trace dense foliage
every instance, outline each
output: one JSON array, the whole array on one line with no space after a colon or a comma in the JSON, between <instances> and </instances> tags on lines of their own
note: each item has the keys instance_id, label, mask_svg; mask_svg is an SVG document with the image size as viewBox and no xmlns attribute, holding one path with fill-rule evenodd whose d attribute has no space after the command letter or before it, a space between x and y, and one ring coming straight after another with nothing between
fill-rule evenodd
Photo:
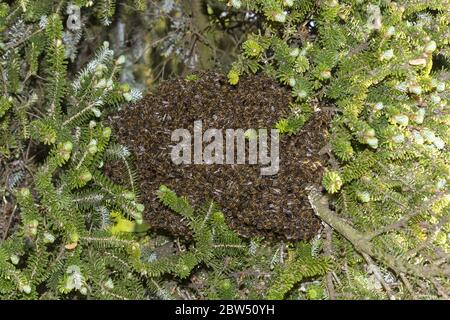
<instances>
[{"instance_id":1,"label":"dense foliage","mask_svg":"<svg viewBox=\"0 0 450 320\"><path fill-rule=\"evenodd\" d=\"M230 1L231 6L260 13L266 22L260 33L251 35L243 45L243 52L228 74L230 83L238 83L241 73L262 71L291 87L297 101L291 118L281 120L278 125L282 132L295 131L299 122L304 123L310 109L333 108L335 115L332 124L330 144L326 151L330 157L330 167L323 179L323 185L329 194L328 200L317 206L317 214L336 231L331 240L334 249L333 258L343 262L335 271L338 278L337 288L331 290L332 280L328 280L328 289L348 297L356 297L360 294L376 297L385 293L375 293L367 274L371 272L389 297L429 297L433 295L447 297L449 281L449 202L448 183L450 171L448 146L449 140L449 122L448 101L450 45L449 47L449 1L289 1L262 0L258 1ZM317 195L312 192L311 201L319 201ZM334 213L328 209L330 202L334 208ZM350 241L351 247L342 237Z\"/></svg>"},{"instance_id":2,"label":"dense foliage","mask_svg":"<svg viewBox=\"0 0 450 320\"><path fill-rule=\"evenodd\" d=\"M295 134L316 110L327 108L334 112L330 142L323 152L329 155L329 169L323 179L324 192L317 186L311 186L309 200L324 224L323 231L309 243L267 243L262 239L243 240L227 227L224 216L214 202L208 201L200 208L193 208L185 198L162 185L158 193L160 201L187 220L194 235L193 242L185 243L149 231L144 221L130 153L126 147L115 142L114 133L103 121L105 114L141 97L141 92L118 80L127 61L125 56L116 56L108 42L103 43L79 71L77 65L81 39L96 25L108 26L113 22L116 12L115 1L20 0L0 2L0 171L1 214L11 215L0 243L0 299L90 298L94 299L191 298L353 298L447 298L450 290L449 243L450 224L449 165L449 126L450 6L448 0L359 1L355 0L260 0L190 1L201 6L190 14L202 15L202 24L236 28L223 17L241 18L256 22L228 74L229 83L236 84L243 73L263 72L292 89L292 116L278 121L277 128L282 133ZM110 160L121 161L129 179L124 185L115 184L103 174L103 165ZM213 56L204 52L216 40L212 35L202 42L202 50L186 64L210 67ZM143 1L132 1L126 5L135 15L158 11ZM178 1L156 1L170 17L168 5L180 9Z\"/></svg>"}]
</instances>

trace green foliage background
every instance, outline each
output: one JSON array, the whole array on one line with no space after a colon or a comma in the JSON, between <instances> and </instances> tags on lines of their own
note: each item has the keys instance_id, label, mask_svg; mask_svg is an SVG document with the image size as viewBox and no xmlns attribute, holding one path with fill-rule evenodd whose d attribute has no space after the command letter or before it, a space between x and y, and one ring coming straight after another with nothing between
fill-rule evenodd
<instances>
[{"instance_id":1,"label":"green foliage background","mask_svg":"<svg viewBox=\"0 0 450 320\"><path fill-rule=\"evenodd\" d=\"M335 113L331 129L332 135L326 152L330 155L330 167L323 180L323 185L330 195L320 197L313 186L310 199L316 206L316 213L337 232L328 237L335 250L356 250L356 255L347 253L342 269L335 270L346 275L338 286L344 296L355 297L351 291L360 289L359 293L371 297L379 296L369 286L366 274L371 271L391 300L399 296L428 297L429 292L424 294L415 287L434 286L435 292L447 298L449 274L449 197L448 188L449 166L448 60L449 56L449 1L274 1L259 1L229 1L234 8L246 8L265 16L265 22L261 32L251 35L243 45L243 53L233 65L228 75L231 84L236 83L242 73L262 71L290 87L297 103L291 119L281 119L278 125L282 132L290 133L294 129L299 118L303 122L309 108L332 108ZM386 276L386 271L401 279L402 285L393 289ZM327 280L328 292L335 292L334 280L329 275ZM340 237L348 239L353 247L349 247ZM340 260L339 255L330 253L334 260ZM331 203L335 211L328 209ZM406 274L413 276L409 281Z\"/></svg>"},{"instance_id":2,"label":"green foliage background","mask_svg":"<svg viewBox=\"0 0 450 320\"><path fill-rule=\"evenodd\" d=\"M0 90L0 165L2 208L20 217L19 223L8 224L0 244L0 297L4 299L147 299L151 298L362 299L448 298L450 273L449 254L449 116L447 104L449 96L450 16L448 0L381 1L293 0L167 1L145 2L24 0L0 2ZM158 192L161 202L188 220L195 238L188 244L146 231L130 154L126 148L114 142L114 133L104 123L104 115L140 98L141 90L170 74L188 74L198 68L211 68L230 64L229 83L236 84L244 73L264 72L293 90L292 116L276 124L281 133L295 134L313 112L326 107L334 111L330 143L324 150L330 157L329 170L323 178L323 188L311 185L310 202L324 223L323 231L309 243L268 243L261 239L242 240L228 228L219 207L209 200L200 208L193 208L185 198L162 186ZM138 14L138 27L148 21L152 28L149 42L141 52L124 49L122 25ZM102 174L102 166L108 160L121 160L130 179L126 185L117 185ZM69 26L74 4L81 8L81 27ZM174 50L190 43L189 38L199 42L190 50ZM99 46L95 33L111 40ZM131 44L131 48L141 48L140 42ZM189 8L189 15L179 14Z\"/></svg>"}]
</instances>

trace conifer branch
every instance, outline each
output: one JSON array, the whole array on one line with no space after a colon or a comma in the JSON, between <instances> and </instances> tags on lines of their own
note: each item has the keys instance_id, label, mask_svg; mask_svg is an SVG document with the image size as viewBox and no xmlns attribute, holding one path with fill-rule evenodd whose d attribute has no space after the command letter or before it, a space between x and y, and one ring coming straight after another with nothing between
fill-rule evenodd
<instances>
[{"instance_id":1,"label":"conifer branch","mask_svg":"<svg viewBox=\"0 0 450 320\"><path fill-rule=\"evenodd\" d=\"M450 276L450 268L432 265L420 267L411 264L399 258L378 250L367 240L365 236L351 226L341 218L336 215L329 207L328 197L320 193L317 188L312 187L308 195L309 201L317 216L319 216L322 220L347 239L361 254L365 254L373 258L381 261L398 274L403 273L408 274L427 279L437 276Z\"/></svg>"}]
</instances>

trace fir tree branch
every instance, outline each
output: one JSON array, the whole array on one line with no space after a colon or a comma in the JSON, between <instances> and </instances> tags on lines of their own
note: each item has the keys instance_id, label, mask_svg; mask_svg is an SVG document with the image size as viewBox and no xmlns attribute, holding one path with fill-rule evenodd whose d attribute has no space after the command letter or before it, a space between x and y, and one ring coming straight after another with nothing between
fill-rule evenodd
<instances>
[{"instance_id":1,"label":"fir tree branch","mask_svg":"<svg viewBox=\"0 0 450 320\"><path fill-rule=\"evenodd\" d=\"M402 273L411 274L426 279L430 280L431 277L438 276L450 276L450 268L431 265L420 267L409 263L397 257L392 256L388 253L378 250L369 242L365 236L351 226L341 218L336 215L336 213L329 209L329 203L328 196L323 194L315 187L311 187L308 197L309 201L317 216L348 240L354 246L356 250L362 254L366 254L375 259L381 261L398 274Z\"/></svg>"}]
</instances>

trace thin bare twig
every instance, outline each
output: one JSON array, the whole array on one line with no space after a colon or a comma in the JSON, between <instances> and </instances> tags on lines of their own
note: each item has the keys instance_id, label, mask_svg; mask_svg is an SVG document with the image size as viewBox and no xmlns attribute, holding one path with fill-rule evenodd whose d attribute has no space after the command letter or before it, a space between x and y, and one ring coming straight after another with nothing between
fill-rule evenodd
<instances>
[{"instance_id":1,"label":"thin bare twig","mask_svg":"<svg viewBox=\"0 0 450 320\"><path fill-rule=\"evenodd\" d=\"M325 235L324 250L325 256L330 257L331 259L332 253L332 230L327 224L325 227ZM334 300L336 299L336 295L335 290L333 283L333 276L331 270L327 272L326 277L326 286L328 293L328 295L329 299Z\"/></svg>"},{"instance_id":2,"label":"thin bare twig","mask_svg":"<svg viewBox=\"0 0 450 320\"><path fill-rule=\"evenodd\" d=\"M378 267L373 261L370 256L365 253L362 253L362 255L366 261L369 266L375 277L380 283L385 290L390 300L396 300L395 296L390 287L385 281Z\"/></svg>"},{"instance_id":3,"label":"thin bare twig","mask_svg":"<svg viewBox=\"0 0 450 320\"><path fill-rule=\"evenodd\" d=\"M382 262L398 274L402 273L414 275L422 278L428 280L432 277L441 276L450 276L450 267L444 267L431 264L420 266L412 264L405 260L382 251L376 249L366 236L354 228L337 215L329 208L328 197L324 195L315 187L311 187L308 197L310 203L314 211L321 219L353 244L356 250Z\"/></svg>"},{"instance_id":4,"label":"thin bare twig","mask_svg":"<svg viewBox=\"0 0 450 320\"><path fill-rule=\"evenodd\" d=\"M8 224L7 224L3 235L2 240L5 240L8 234L10 228L12 224L13 219L15 215L15 213L17 209L17 205L15 205L12 212L11 212L10 216L8 220Z\"/></svg>"}]
</instances>

